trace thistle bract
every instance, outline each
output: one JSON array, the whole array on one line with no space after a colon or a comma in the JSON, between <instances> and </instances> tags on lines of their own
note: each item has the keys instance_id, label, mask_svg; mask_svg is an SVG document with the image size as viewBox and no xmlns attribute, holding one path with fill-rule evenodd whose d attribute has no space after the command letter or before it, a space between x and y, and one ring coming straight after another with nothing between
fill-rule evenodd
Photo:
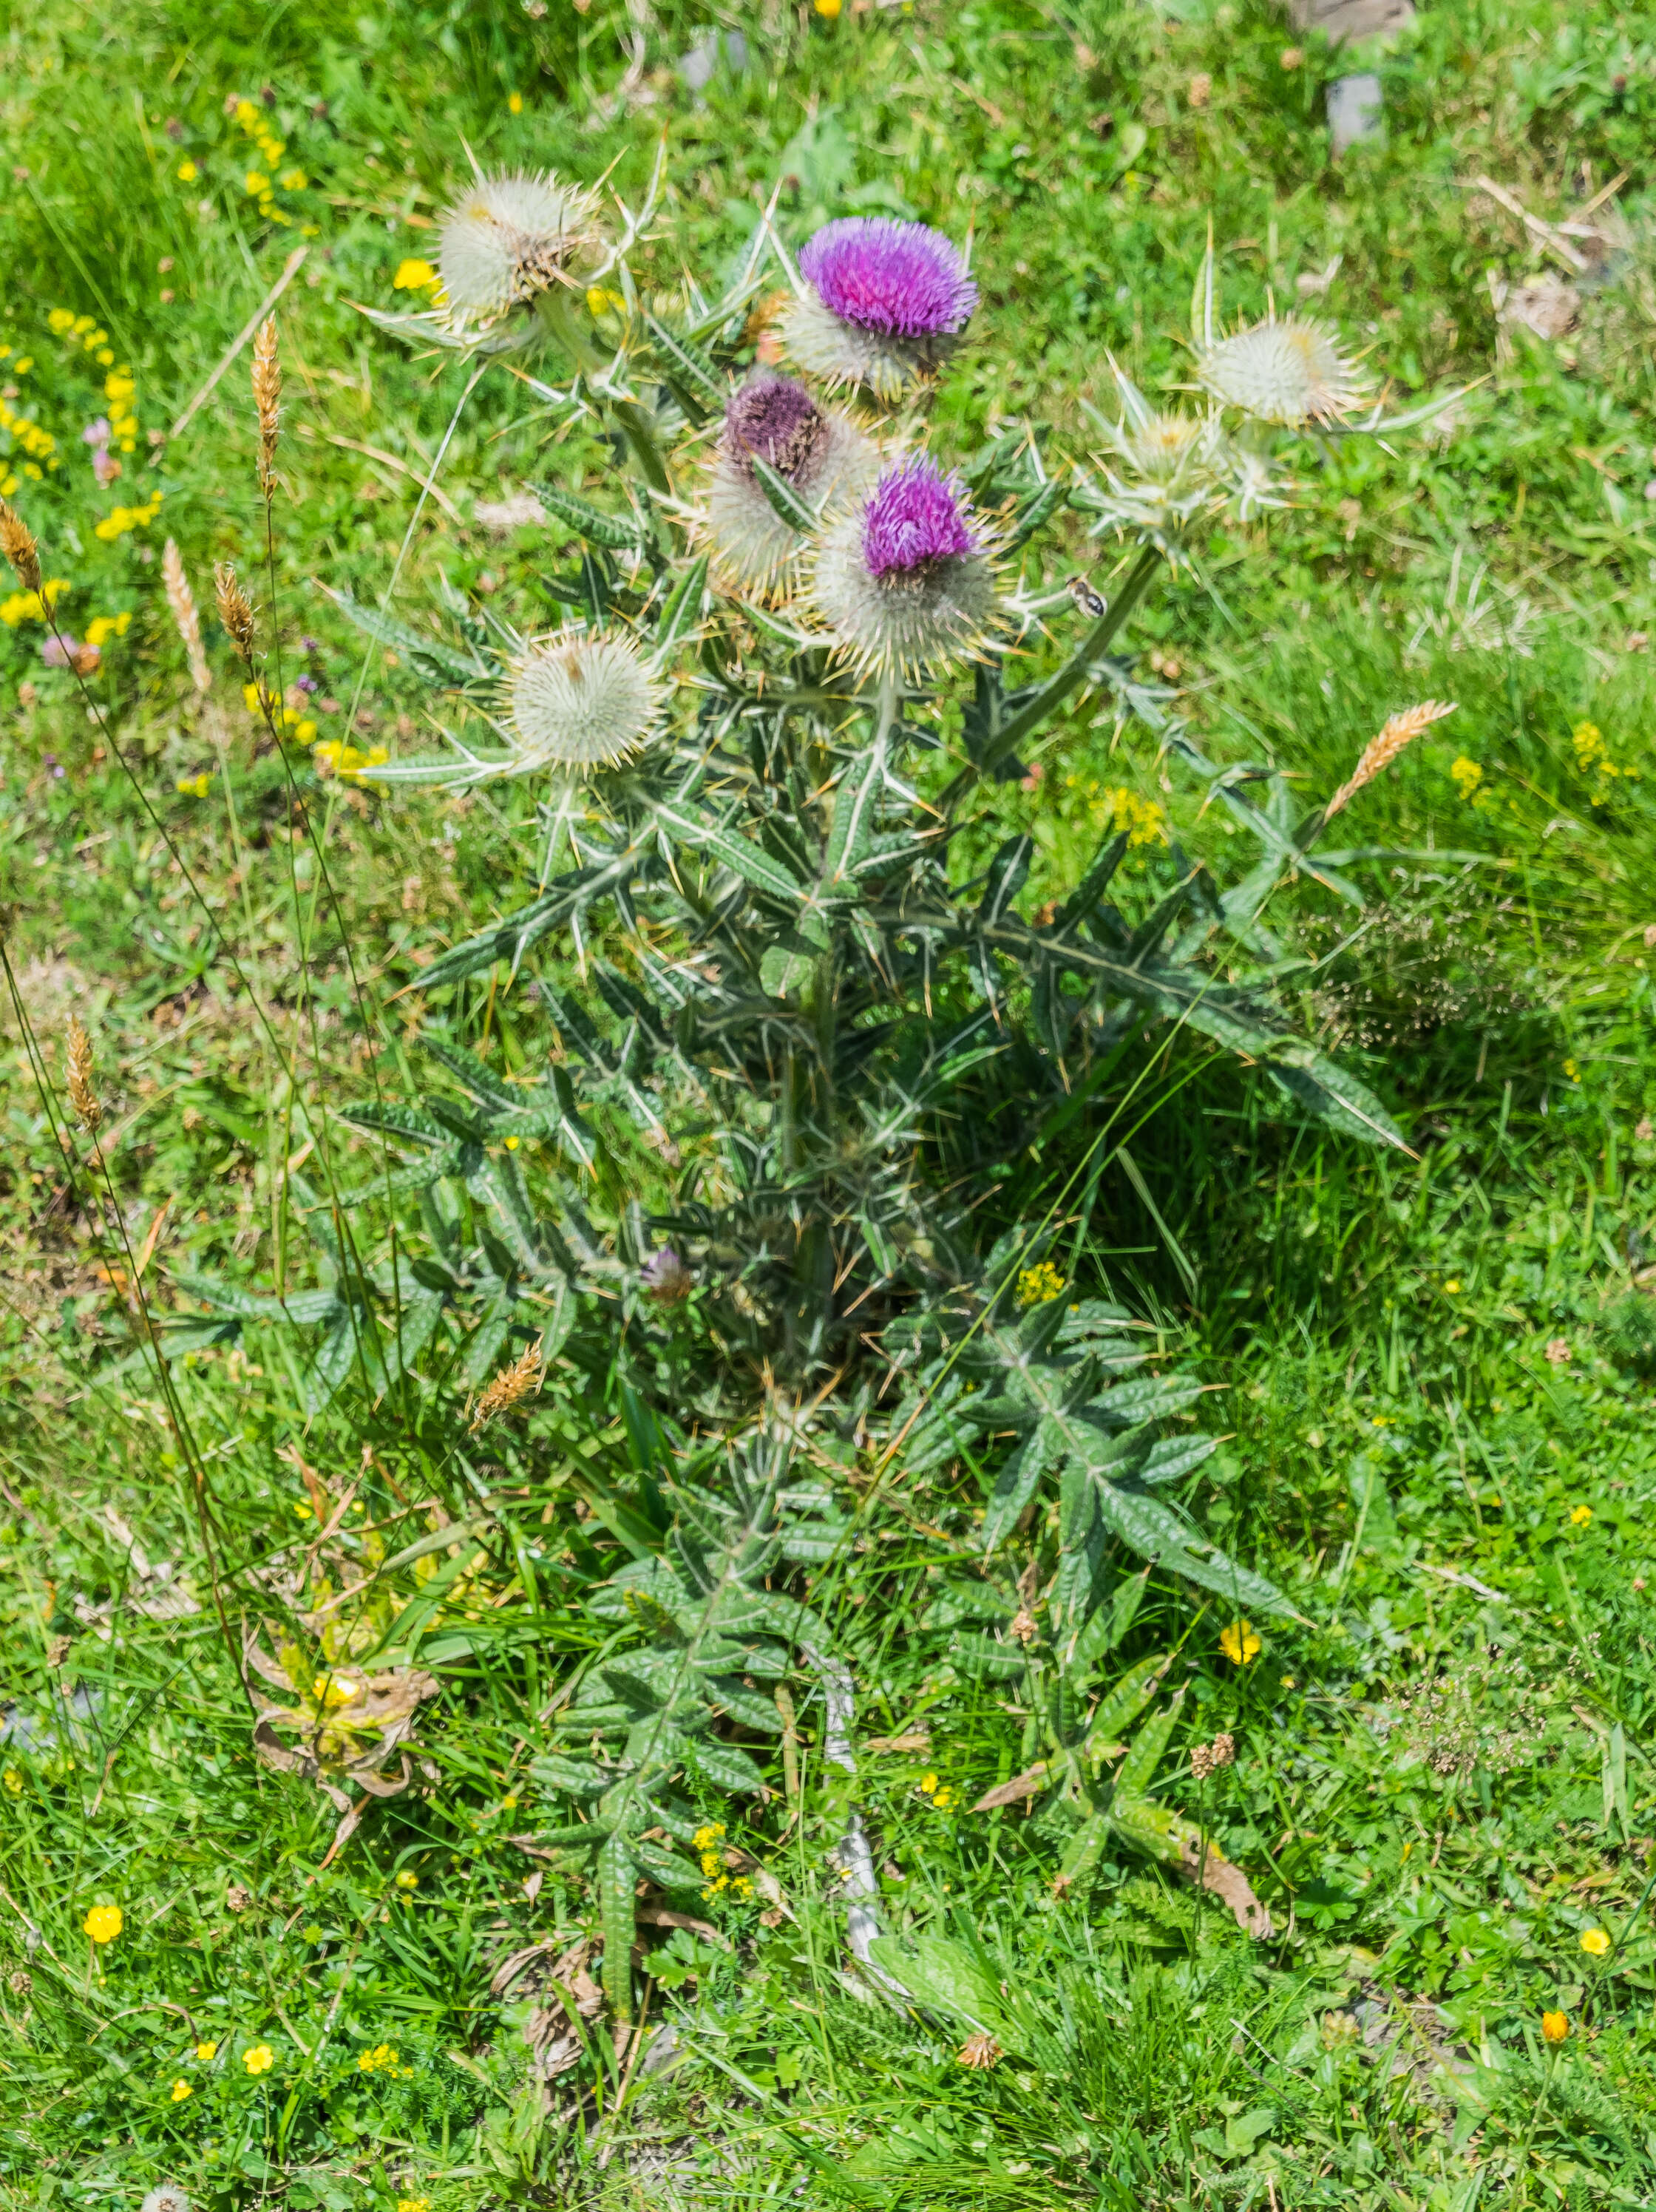
<instances>
[{"instance_id":1,"label":"thistle bract","mask_svg":"<svg viewBox=\"0 0 1656 2212\"><path fill-rule=\"evenodd\" d=\"M456 321L487 321L555 284L595 242L591 195L560 183L550 173L480 178L439 218L439 258L444 306Z\"/></svg>"},{"instance_id":2,"label":"thistle bract","mask_svg":"<svg viewBox=\"0 0 1656 2212\"><path fill-rule=\"evenodd\" d=\"M865 485L878 468L878 457L871 444L844 414L820 407L802 383L762 371L750 377L731 398L708 483L703 525L720 581L739 589L786 589L805 543L800 532L778 510L757 478L755 460L765 462L814 512L828 512Z\"/></svg>"},{"instance_id":3,"label":"thistle bract","mask_svg":"<svg viewBox=\"0 0 1656 2212\"><path fill-rule=\"evenodd\" d=\"M834 222L815 234L800 253L799 268L809 290L787 311L783 338L796 364L831 385L864 386L885 399L895 399L912 381L937 368L969 319L980 296L962 256L949 240L926 225L884 218L856 218Z\"/></svg>"},{"instance_id":4,"label":"thistle bract","mask_svg":"<svg viewBox=\"0 0 1656 2212\"><path fill-rule=\"evenodd\" d=\"M816 609L846 655L864 672L883 676L918 674L981 654L997 607L988 532L971 512L964 486L923 453L897 462L885 471L864 500L824 532L818 552L812 593Z\"/></svg>"},{"instance_id":5,"label":"thistle bract","mask_svg":"<svg viewBox=\"0 0 1656 2212\"><path fill-rule=\"evenodd\" d=\"M640 747L655 725L663 695L633 642L619 634L589 631L571 626L531 642L509 665L507 702L513 757L506 773L521 775L543 768L582 769L615 765Z\"/></svg>"}]
</instances>

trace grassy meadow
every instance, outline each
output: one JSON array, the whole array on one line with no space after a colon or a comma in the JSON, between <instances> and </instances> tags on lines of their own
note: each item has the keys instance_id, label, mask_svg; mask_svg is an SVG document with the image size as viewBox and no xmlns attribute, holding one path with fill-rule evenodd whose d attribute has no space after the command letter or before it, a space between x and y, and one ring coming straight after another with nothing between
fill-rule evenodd
<instances>
[{"instance_id":1,"label":"grassy meadow","mask_svg":"<svg viewBox=\"0 0 1656 2212\"><path fill-rule=\"evenodd\" d=\"M0 488L39 540L45 610L0 579L0 2202L239 2212L479 2212L496 2205L1482 2210L1647 2204L1656 2189L1656 37L1611 0L1430 0L1379 58L1386 135L1332 159L1324 93L1344 64L1264 0L285 0L0 8ZM483 1427L479 1394L558 1314L502 1257L485 1207L397 1178L403 1164L344 1109L460 1111L458 1063L489 1076L509 1117L514 1086L570 1061L567 1002L629 1020L643 938L548 936L458 981L423 980L446 951L535 896L544 843L528 781L433 793L375 783L373 768L433 747L449 705L426 679L422 643L555 626L586 555L555 514L523 519L525 486L612 505L628 462L596 415L572 417L556 356L477 357L403 343L368 319L420 306L439 219L472 158L660 204L631 261L642 289L674 296L685 270L739 271L763 210L792 250L828 220L889 215L973 239L971 340L942 380L933 447L962 462L1028 416L1052 425L1044 465L1095 471L1114 362L1160 403L1190 385L1191 293L1210 232L1226 322L1295 310L1326 319L1394 416L1423 419L1380 436L1305 435L1292 498L1159 576L1114 650L1024 757L1025 774L984 787L949 849L957 883L987 870L1003 838L1034 842L1021 907L1061 905L1105 831L1126 831L1117 892L1133 924L1153 914L1190 854L1222 884L1253 863L1188 749L1218 766L1263 763L1307 804L1325 798L1389 715L1429 699L1456 703L1349 803L1359 913L1309 868L1276 892L1256 964L1299 1036L1356 1072L1408 1141L1366 1146L1176 1024L1131 1023L1056 1108L980 1072L917 1153L939 1193L964 1190L985 1243L1051 1224L1044 1265L1068 1299L1109 1302L1168 1367L1205 1386L1168 1419L1177 1436L1222 1439L1177 1486L1182 1507L1288 1602L1277 1618L1112 1553L1117 1652L1167 1656L1156 1801L1201 1823L1264 1911L1253 1929L1202 1884L1118 1840L1082 1867L1058 1796L977 1808L1046 1755L1051 1648L1029 1608L1052 1566L1057 1504L986 1561L977 1534L1005 1454L986 1443L922 1464L878 1394L895 1303L811 1382L830 1414L800 1448L809 1534L766 1565L828 1626L841 1674L756 1665L729 1693L762 1787L737 1795L700 1770L649 1846L680 1869L638 1884L629 2021L597 1878L549 1808L609 1707L590 1703L661 1609L647 1578L709 1462L717 1376L741 1370L753 1408L787 1395L740 1348L745 1294L669 1306L628 1289L641 1223L685 1218L723 1173L713 1109L687 1092L658 1135L612 1098L578 1176L533 1132L489 1139L525 1188L577 1207L615 1288L586 1302L535 1394ZM380 1762L306 1757L260 1718L274 1687L320 1743L336 1669L382 1664L399 1707ZM865 1838L867 1904L956 1978L895 1997L847 1948L848 1835ZM1123 558L1066 511L1021 556L1027 590L1109 579ZM234 562L258 611L272 721L213 613L215 564ZM251 327L276 292L283 398L266 510ZM165 586L173 540L200 605L206 666L195 675ZM1570 287L1568 326L1546 337L1509 311L1525 287ZM1030 631L1020 682L1061 657L1055 626Z\"/></svg>"}]
</instances>

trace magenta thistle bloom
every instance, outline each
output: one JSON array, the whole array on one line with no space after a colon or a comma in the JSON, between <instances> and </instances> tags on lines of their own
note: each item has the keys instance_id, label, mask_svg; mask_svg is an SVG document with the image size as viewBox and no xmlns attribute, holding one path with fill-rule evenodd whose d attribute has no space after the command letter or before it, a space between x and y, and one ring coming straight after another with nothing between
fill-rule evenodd
<instances>
[{"instance_id":1,"label":"magenta thistle bloom","mask_svg":"<svg viewBox=\"0 0 1656 2212\"><path fill-rule=\"evenodd\" d=\"M990 532L971 512L964 485L924 453L897 461L889 467L858 508L825 532L817 556L814 593L816 609L848 657L870 674L913 676L981 653L995 616L996 596Z\"/></svg>"},{"instance_id":2,"label":"magenta thistle bloom","mask_svg":"<svg viewBox=\"0 0 1656 2212\"><path fill-rule=\"evenodd\" d=\"M880 218L852 218L830 223L807 242L798 262L808 293L790 309L784 325L784 339L798 365L832 385L858 384L892 401L918 376L935 371L970 318L980 296L962 257L949 240L926 225Z\"/></svg>"},{"instance_id":3,"label":"magenta thistle bloom","mask_svg":"<svg viewBox=\"0 0 1656 2212\"><path fill-rule=\"evenodd\" d=\"M864 331L909 339L954 335L968 322L980 296L961 256L949 240L926 225L884 218L854 218L832 222L814 235L801 252L798 267L825 307L839 319Z\"/></svg>"},{"instance_id":4,"label":"magenta thistle bloom","mask_svg":"<svg viewBox=\"0 0 1656 2212\"><path fill-rule=\"evenodd\" d=\"M703 525L720 581L733 590L786 591L792 583L805 540L770 501L756 477L753 462L761 459L817 514L841 506L869 482L879 465L874 449L856 426L840 412L821 407L801 382L760 370L734 392L727 404L724 432L713 459Z\"/></svg>"}]
</instances>

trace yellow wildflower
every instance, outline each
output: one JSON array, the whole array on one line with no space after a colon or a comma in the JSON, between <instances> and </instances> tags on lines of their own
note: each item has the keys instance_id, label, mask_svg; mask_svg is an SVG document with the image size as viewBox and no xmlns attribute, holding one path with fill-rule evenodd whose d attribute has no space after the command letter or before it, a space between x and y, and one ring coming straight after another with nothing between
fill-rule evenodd
<instances>
[{"instance_id":1,"label":"yellow wildflower","mask_svg":"<svg viewBox=\"0 0 1656 2212\"><path fill-rule=\"evenodd\" d=\"M1580 1940L1581 1950L1594 1958L1603 1958L1611 1948L1611 1938L1604 1929L1592 1929L1582 1933Z\"/></svg>"},{"instance_id":2,"label":"yellow wildflower","mask_svg":"<svg viewBox=\"0 0 1656 2212\"><path fill-rule=\"evenodd\" d=\"M396 1876L397 1886L405 1890L412 1890L418 1887L420 1878L417 1874L409 1870L403 1870Z\"/></svg>"},{"instance_id":3,"label":"yellow wildflower","mask_svg":"<svg viewBox=\"0 0 1656 2212\"><path fill-rule=\"evenodd\" d=\"M23 1776L15 1766L7 1765L0 1778L8 1791L14 1796L21 1795L24 1787Z\"/></svg>"},{"instance_id":4,"label":"yellow wildflower","mask_svg":"<svg viewBox=\"0 0 1656 2212\"><path fill-rule=\"evenodd\" d=\"M193 2085L183 2078L174 2080L171 2094L171 2101L177 2103L182 2102L194 2094Z\"/></svg>"},{"instance_id":5,"label":"yellow wildflower","mask_svg":"<svg viewBox=\"0 0 1656 2212\"><path fill-rule=\"evenodd\" d=\"M430 2200L425 2197L399 2197L397 2201L396 2212L430 2212Z\"/></svg>"},{"instance_id":6,"label":"yellow wildflower","mask_svg":"<svg viewBox=\"0 0 1656 2212\"><path fill-rule=\"evenodd\" d=\"M1261 1641L1248 1622L1244 1620L1234 1622L1223 1630L1220 1638L1220 1646L1226 1656L1240 1667L1253 1662L1262 1649Z\"/></svg>"},{"instance_id":7,"label":"yellow wildflower","mask_svg":"<svg viewBox=\"0 0 1656 2212\"><path fill-rule=\"evenodd\" d=\"M131 617L130 611L113 616L104 616L93 618L88 624L86 636L87 642L100 648L112 637L124 637L130 625Z\"/></svg>"},{"instance_id":8,"label":"yellow wildflower","mask_svg":"<svg viewBox=\"0 0 1656 2212\"><path fill-rule=\"evenodd\" d=\"M401 262L393 278L393 289L424 290L438 283L438 273L427 260L417 258L407 258Z\"/></svg>"},{"instance_id":9,"label":"yellow wildflower","mask_svg":"<svg viewBox=\"0 0 1656 2212\"><path fill-rule=\"evenodd\" d=\"M1464 755L1456 758L1451 764L1449 772L1463 799L1471 802L1482 782L1484 772L1481 765Z\"/></svg>"},{"instance_id":10,"label":"yellow wildflower","mask_svg":"<svg viewBox=\"0 0 1656 2212\"><path fill-rule=\"evenodd\" d=\"M1463 1286L1459 1279L1448 1279L1444 1285L1445 1294L1453 1296L1459 1294Z\"/></svg>"},{"instance_id":11,"label":"yellow wildflower","mask_svg":"<svg viewBox=\"0 0 1656 2212\"><path fill-rule=\"evenodd\" d=\"M188 795L205 799L209 794L213 780L210 772L203 771L192 777L184 777L177 780L175 789L179 795ZM99 640L92 639L90 642L98 643Z\"/></svg>"},{"instance_id":12,"label":"yellow wildflower","mask_svg":"<svg viewBox=\"0 0 1656 2212\"><path fill-rule=\"evenodd\" d=\"M95 1905L88 1911L83 1923L84 1931L95 1945L105 1945L120 1936L124 1919L120 1907L113 1905Z\"/></svg>"},{"instance_id":13,"label":"yellow wildflower","mask_svg":"<svg viewBox=\"0 0 1656 2212\"><path fill-rule=\"evenodd\" d=\"M1582 1528L1589 1524L1593 1517L1593 1509L1585 1504L1580 1504L1572 1510L1569 1518L1573 1526Z\"/></svg>"},{"instance_id":14,"label":"yellow wildflower","mask_svg":"<svg viewBox=\"0 0 1656 2212\"><path fill-rule=\"evenodd\" d=\"M203 2063L209 2063L215 2057L218 2047L215 2041L206 2040L198 2043L196 2047L195 2055L197 2060Z\"/></svg>"},{"instance_id":15,"label":"yellow wildflower","mask_svg":"<svg viewBox=\"0 0 1656 2212\"><path fill-rule=\"evenodd\" d=\"M329 740L315 746L313 758L318 774L324 776L333 775L343 780L363 779L373 768L390 759L387 748L375 745L365 754L349 743L338 740Z\"/></svg>"},{"instance_id":16,"label":"yellow wildflower","mask_svg":"<svg viewBox=\"0 0 1656 2212\"><path fill-rule=\"evenodd\" d=\"M1020 1272L1017 1280L1016 1298L1019 1308L1027 1309L1047 1303L1060 1296L1065 1285L1065 1280L1050 1261L1042 1261L1032 1267Z\"/></svg>"},{"instance_id":17,"label":"yellow wildflower","mask_svg":"<svg viewBox=\"0 0 1656 2212\"><path fill-rule=\"evenodd\" d=\"M244 98L238 100L234 112L235 120L246 134L252 136L257 134L262 121L261 112L258 105L251 100Z\"/></svg>"},{"instance_id":18,"label":"yellow wildflower","mask_svg":"<svg viewBox=\"0 0 1656 2212\"><path fill-rule=\"evenodd\" d=\"M270 2070L274 2062L274 2054L268 2044L261 2042L243 2052L243 2064L249 2076L259 2076Z\"/></svg>"},{"instance_id":19,"label":"yellow wildflower","mask_svg":"<svg viewBox=\"0 0 1656 2212\"><path fill-rule=\"evenodd\" d=\"M724 1837L726 1832L723 1824L714 1823L705 1826L695 1832L692 1838L693 1846L698 1850L707 1850Z\"/></svg>"},{"instance_id":20,"label":"yellow wildflower","mask_svg":"<svg viewBox=\"0 0 1656 2212\"><path fill-rule=\"evenodd\" d=\"M521 94L515 91L508 95L507 104L509 112L514 115L521 114L524 104Z\"/></svg>"},{"instance_id":21,"label":"yellow wildflower","mask_svg":"<svg viewBox=\"0 0 1656 2212\"><path fill-rule=\"evenodd\" d=\"M257 197L268 191L270 179L260 172L250 171L245 176L245 188L249 196Z\"/></svg>"},{"instance_id":22,"label":"yellow wildflower","mask_svg":"<svg viewBox=\"0 0 1656 2212\"><path fill-rule=\"evenodd\" d=\"M834 21L838 19L841 11L841 0L815 0L816 12L826 20Z\"/></svg>"},{"instance_id":23,"label":"yellow wildflower","mask_svg":"<svg viewBox=\"0 0 1656 2212\"><path fill-rule=\"evenodd\" d=\"M930 1796L935 1796L939 1785L939 1778L935 1771L928 1771L920 1779L918 1787L921 1793Z\"/></svg>"},{"instance_id":24,"label":"yellow wildflower","mask_svg":"<svg viewBox=\"0 0 1656 2212\"><path fill-rule=\"evenodd\" d=\"M280 182L283 189L293 191L301 191L307 188L308 179L306 173L298 169L289 169L282 173Z\"/></svg>"},{"instance_id":25,"label":"yellow wildflower","mask_svg":"<svg viewBox=\"0 0 1656 2212\"><path fill-rule=\"evenodd\" d=\"M1542 2017L1542 2030L1544 2039L1550 2044L1556 2046L1561 2045L1568 2036L1570 2031L1568 2015L1561 2010L1545 2010Z\"/></svg>"},{"instance_id":26,"label":"yellow wildflower","mask_svg":"<svg viewBox=\"0 0 1656 2212\"><path fill-rule=\"evenodd\" d=\"M197 167L192 160L186 158L179 163L176 173L179 179L187 184L196 181L199 174Z\"/></svg>"}]
</instances>

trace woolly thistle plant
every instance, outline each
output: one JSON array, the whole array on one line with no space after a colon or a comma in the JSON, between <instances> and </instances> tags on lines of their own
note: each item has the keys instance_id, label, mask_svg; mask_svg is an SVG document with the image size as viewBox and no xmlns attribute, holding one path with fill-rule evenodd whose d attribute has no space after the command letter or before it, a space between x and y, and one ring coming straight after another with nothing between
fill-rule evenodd
<instances>
[{"instance_id":1,"label":"woolly thistle plant","mask_svg":"<svg viewBox=\"0 0 1656 2212\"><path fill-rule=\"evenodd\" d=\"M504 919L422 969L425 1000L493 968L537 988L561 1042L555 1089L531 1114L551 1172L512 1200L516 1230L571 1289L622 1286L643 1337L698 1316L723 1355L685 1386L710 1419L767 1377L803 1390L834 1374L846 1427L877 1433L894 1370L861 1354L894 1320L975 1301L989 1357L1016 1249L985 1265L972 1226L985 1182L1075 1115L1135 1025L1172 1022L1241 1054L1305 1112L1361 1142L1402 1142L1378 1099L1305 1037L1265 974L1283 954L1260 916L1275 884L1305 870L1360 905L1347 854L1311 854L1324 824L1266 768L1217 772L1112 652L1157 571L1200 562L1215 525L1285 503L1284 437L1349 434L1363 380L1330 335L1292 321L1222 337L1214 319L1211 248L1195 293L1196 404L1156 411L1122 374L1098 469L1060 465L1040 427L1012 426L976 453L947 453L929 428L936 382L972 335L979 295L960 246L924 223L834 222L792 258L767 215L729 288L646 295L628 258L652 215L556 190L531 222L525 179L479 179L444 222L446 304L423 316L374 318L400 336L535 356L537 404L607 434L615 468L601 491L531 479L553 546L577 548L538 580L561 612L555 629L528 635L450 594L452 641L335 599L433 685L449 751L377 764L376 784L526 787L537 811L502 880ZM974 880L955 863L986 786L1027 775L1020 753L1077 693L1108 688L1199 775L1264 848L1259 866L1228 890L1172 841L1155 896L1113 899L1130 835L1107 834L1068 894L1034 916L1020 908L1034 841L1015 836ZM471 1070L469 1107L359 1111L430 1182L531 1109L522 1092L494 1097ZM664 1164L653 1204L589 1222L572 1194L618 1113ZM1019 570L1020 550L1069 507L1120 549L1116 568L1049 588ZM1109 1531L1217 1587L1226 1575L1179 1515L1106 1510ZM1097 1361L1081 1349L1049 1385L1080 1457L1113 1497L1143 1491L1143 1467L1111 1474L1087 1443L1101 1419L1080 1383ZM1046 1406L1029 1401L1016 1510L1064 1462ZM545 952L578 961L597 996L584 1006L544 973Z\"/></svg>"}]
</instances>

